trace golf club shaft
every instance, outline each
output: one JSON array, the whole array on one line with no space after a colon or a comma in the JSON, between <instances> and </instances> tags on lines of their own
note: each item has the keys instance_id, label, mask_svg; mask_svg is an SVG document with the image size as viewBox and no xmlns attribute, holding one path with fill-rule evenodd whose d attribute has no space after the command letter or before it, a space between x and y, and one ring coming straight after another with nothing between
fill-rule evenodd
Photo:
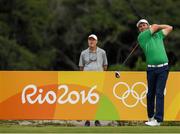
<instances>
[{"instance_id":1,"label":"golf club shaft","mask_svg":"<svg viewBox=\"0 0 180 134\"><path fill-rule=\"evenodd\" d=\"M136 49L138 46L138 44L135 45L137 46L135 46L127 57L122 64L122 65L126 65L125 64L129 58Z\"/></svg>"},{"instance_id":2,"label":"golf club shaft","mask_svg":"<svg viewBox=\"0 0 180 134\"><path fill-rule=\"evenodd\" d=\"M125 64L129 58L136 49L138 47L138 43L137 42L135 46L127 57L122 64L122 65L126 65ZM115 72L115 77L118 78L120 77L120 70L116 71Z\"/></svg>"}]
</instances>

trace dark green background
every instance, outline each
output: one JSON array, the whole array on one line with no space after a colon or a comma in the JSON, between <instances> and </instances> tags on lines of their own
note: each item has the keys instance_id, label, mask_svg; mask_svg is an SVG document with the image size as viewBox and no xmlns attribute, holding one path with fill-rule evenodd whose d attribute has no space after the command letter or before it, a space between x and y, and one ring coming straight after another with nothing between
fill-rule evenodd
<instances>
[{"instance_id":1,"label":"dark green background","mask_svg":"<svg viewBox=\"0 0 180 134\"><path fill-rule=\"evenodd\" d=\"M166 49L169 57L171 68L171 70L180 70L180 50L180 9L179 11L180 4L180 0L0 0L0 70L78 70L78 65L80 53L83 49L87 48L87 36L92 33L96 34L99 39L98 45L106 50L109 63L109 70L114 70L118 69L125 70L145 70L146 66L144 60L144 56L140 48L138 48L128 61L125 67L121 65L124 60L132 49L134 47L138 33L136 26L137 21L141 18L146 18L151 24L155 23L160 24L168 24L174 26L174 31L165 39Z\"/></svg>"}]
</instances>

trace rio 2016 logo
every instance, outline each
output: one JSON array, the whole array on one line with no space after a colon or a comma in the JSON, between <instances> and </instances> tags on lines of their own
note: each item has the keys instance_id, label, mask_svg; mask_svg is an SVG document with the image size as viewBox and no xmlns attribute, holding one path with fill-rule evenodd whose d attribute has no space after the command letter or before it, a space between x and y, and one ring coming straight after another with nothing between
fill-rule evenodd
<instances>
[{"instance_id":1,"label":"rio 2016 logo","mask_svg":"<svg viewBox=\"0 0 180 134\"><path fill-rule=\"evenodd\" d=\"M27 103L32 104L33 104L37 103L42 104L46 102L49 104L56 104L54 103L63 104L69 103L72 104L76 104L80 102L81 104L85 104L87 102L90 104L96 104L98 103L100 99L100 95L96 92L94 91L97 87L97 85L93 86L86 94L85 90L79 91L81 92L75 91L69 91L69 87L66 85L60 85L58 86L58 90L62 90L64 92L58 96L57 96L56 92L52 91L53 90L48 91L44 97L43 98L42 94L44 91L42 88L38 89L39 88L35 85L32 84L25 87L22 92L21 99L23 104ZM135 107L139 103L141 103L145 108L146 106L146 105L143 101L146 97L146 95L148 91L147 85L145 83L141 82L135 82L131 87L125 82L119 82L114 85L112 90L113 96L122 102L126 107L131 108ZM140 96L134 89L134 88L139 85L140 85L144 87L144 91L140 93ZM127 100L130 95L132 95L133 98L136 99L135 103L131 104L129 104L128 105ZM123 92L119 87L120 85L125 87L127 91ZM120 89L121 93L122 91L122 95L117 94L117 89ZM165 87L164 96L166 93L166 89ZM32 93L27 93L28 91L32 91ZM63 98L67 97L66 98L66 99Z\"/></svg>"},{"instance_id":2,"label":"rio 2016 logo","mask_svg":"<svg viewBox=\"0 0 180 134\"><path fill-rule=\"evenodd\" d=\"M94 92L93 92L97 87L98 86L93 86L86 95L85 90L80 91L82 92L74 91L69 92L69 89L67 85L60 85L58 86L58 90L62 90L64 91L61 95L57 97L56 93L53 91L52 90L47 92L44 98L43 99L42 94L44 90L40 88L41 89L36 88L38 87L32 84L27 86L23 89L21 99L23 104L27 103L32 104L33 104L37 103L42 104L46 102L49 104L55 104L57 102L59 104L64 104L68 103L72 104L76 104L81 101L82 104L89 102L90 104L94 104L98 103L98 102L100 98L98 93ZM32 93L28 94L27 91L30 91L28 90L33 91ZM35 99L34 96L38 93L39 93L37 97ZM63 100L63 99L66 95L67 97L67 98ZM73 97L74 96L76 97Z\"/></svg>"}]
</instances>

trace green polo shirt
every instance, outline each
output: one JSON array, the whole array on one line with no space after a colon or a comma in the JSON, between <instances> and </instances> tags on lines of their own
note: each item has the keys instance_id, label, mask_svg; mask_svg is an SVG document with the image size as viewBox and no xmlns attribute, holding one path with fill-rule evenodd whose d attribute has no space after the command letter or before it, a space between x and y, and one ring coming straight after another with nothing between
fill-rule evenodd
<instances>
[{"instance_id":1,"label":"green polo shirt","mask_svg":"<svg viewBox=\"0 0 180 134\"><path fill-rule=\"evenodd\" d=\"M143 50L144 53L146 57L146 63L152 65L156 65L161 64L169 62L168 61L167 55L165 50L164 45L163 39L165 36L162 31L161 29L159 32L157 32L152 34L150 30L151 29L148 29L140 33L138 37L138 41L140 45L140 46Z\"/></svg>"}]
</instances>

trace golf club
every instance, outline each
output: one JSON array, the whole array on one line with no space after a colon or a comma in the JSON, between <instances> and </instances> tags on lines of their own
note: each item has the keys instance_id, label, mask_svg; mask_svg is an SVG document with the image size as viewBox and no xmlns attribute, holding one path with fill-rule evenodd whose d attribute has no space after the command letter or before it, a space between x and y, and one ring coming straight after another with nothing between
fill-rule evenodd
<instances>
[{"instance_id":1,"label":"golf club","mask_svg":"<svg viewBox=\"0 0 180 134\"><path fill-rule=\"evenodd\" d=\"M131 56L138 46L138 43L136 43L135 47L132 49L130 53L127 57L122 64L122 65L126 65L125 64L129 58ZM115 76L116 78L120 78L120 71L115 71Z\"/></svg>"}]
</instances>

